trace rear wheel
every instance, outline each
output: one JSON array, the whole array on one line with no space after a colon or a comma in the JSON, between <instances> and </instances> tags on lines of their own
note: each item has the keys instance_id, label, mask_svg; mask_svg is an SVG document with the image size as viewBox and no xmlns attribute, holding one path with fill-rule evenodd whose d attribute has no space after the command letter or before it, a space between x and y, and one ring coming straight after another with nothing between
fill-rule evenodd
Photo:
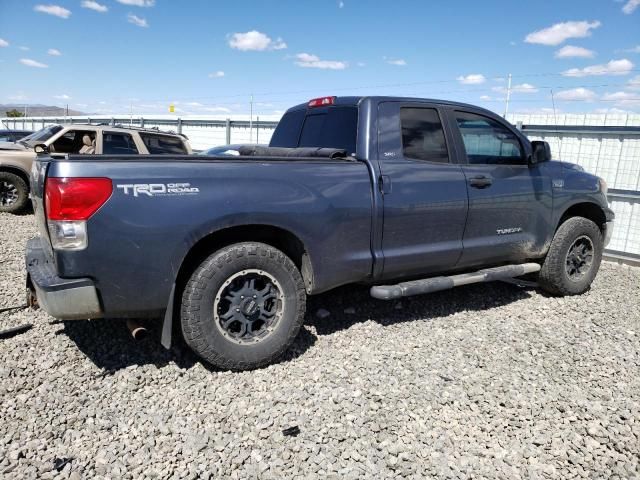
<instances>
[{"instance_id":1,"label":"rear wheel","mask_svg":"<svg viewBox=\"0 0 640 480\"><path fill-rule=\"evenodd\" d=\"M19 213L26 209L29 198L29 191L27 183L19 176L13 173L7 172L0 172L0 212L15 213Z\"/></svg>"},{"instance_id":2,"label":"rear wheel","mask_svg":"<svg viewBox=\"0 0 640 480\"><path fill-rule=\"evenodd\" d=\"M185 288L182 298L181 315L182 332L186 342L197 354L211 364L221 368L239 370L257 368L271 363L281 356L295 339L303 322L306 300L306 296L301 275L294 263L280 251L266 244L248 242L231 245L211 255L193 273Z\"/></svg>"},{"instance_id":3,"label":"rear wheel","mask_svg":"<svg viewBox=\"0 0 640 480\"><path fill-rule=\"evenodd\" d=\"M544 290L555 295L575 295L583 293L588 290L598 271L601 262L603 247L603 240L601 231L595 223L583 217L573 217L564 222L558 229L553 239L539 275L539 283Z\"/></svg>"}]
</instances>

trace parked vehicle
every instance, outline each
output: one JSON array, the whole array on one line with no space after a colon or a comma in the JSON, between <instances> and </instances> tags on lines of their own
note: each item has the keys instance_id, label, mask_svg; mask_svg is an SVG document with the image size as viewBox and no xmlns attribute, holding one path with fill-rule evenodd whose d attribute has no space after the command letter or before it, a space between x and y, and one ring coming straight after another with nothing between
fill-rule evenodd
<instances>
[{"instance_id":1,"label":"parked vehicle","mask_svg":"<svg viewBox=\"0 0 640 480\"><path fill-rule=\"evenodd\" d=\"M0 143L0 212L20 213L29 205L29 174L35 155L34 146L40 144L53 154L102 154L106 155L119 154L191 154L191 148L186 137L173 133L161 132L157 130L117 126L78 124L52 125L30 134L14 143Z\"/></svg>"},{"instance_id":2,"label":"parked vehicle","mask_svg":"<svg viewBox=\"0 0 640 480\"><path fill-rule=\"evenodd\" d=\"M33 131L29 130L22 130L6 129L4 130L0 130L0 142L16 142L21 139L33 133Z\"/></svg>"},{"instance_id":3,"label":"parked vehicle","mask_svg":"<svg viewBox=\"0 0 640 480\"><path fill-rule=\"evenodd\" d=\"M491 111L455 102L395 97L323 97L289 109L276 128L269 147L239 147L239 157L153 156L142 157L70 155L60 159L44 154L36 160L32 179L35 214L42 235L28 242L26 257L29 290L40 306L59 319L164 317L162 345L170 346L173 321L179 323L185 342L206 361L221 368L248 369L272 363L291 345L304 320L306 296L356 282L370 284L373 298L393 299L476 282L535 275L542 289L555 295L583 294L593 281L612 230L614 214L607 206L605 181L571 164L551 160L548 143L530 140Z\"/></svg>"}]
</instances>

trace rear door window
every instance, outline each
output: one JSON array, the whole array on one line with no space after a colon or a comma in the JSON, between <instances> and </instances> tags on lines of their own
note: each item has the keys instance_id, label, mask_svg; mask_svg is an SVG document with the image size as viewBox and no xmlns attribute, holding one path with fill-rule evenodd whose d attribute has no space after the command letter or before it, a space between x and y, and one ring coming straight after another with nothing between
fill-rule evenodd
<instances>
[{"instance_id":1,"label":"rear door window","mask_svg":"<svg viewBox=\"0 0 640 480\"><path fill-rule=\"evenodd\" d=\"M449 163L449 158L446 143L441 121L439 116L437 110L430 108L412 108L406 107L401 109L400 114L402 134L403 152L405 157L408 158L441 163Z\"/></svg>"},{"instance_id":2,"label":"rear door window","mask_svg":"<svg viewBox=\"0 0 640 480\"><path fill-rule=\"evenodd\" d=\"M146 133L140 133L140 137L141 137L150 154L187 154L187 151L181 138L163 135L159 135Z\"/></svg>"},{"instance_id":3,"label":"rear door window","mask_svg":"<svg viewBox=\"0 0 640 480\"><path fill-rule=\"evenodd\" d=\"M107 132L103 132L103 154L139 154L138 150L131 135L125 133Z\"/></svg>"}]
</instances>

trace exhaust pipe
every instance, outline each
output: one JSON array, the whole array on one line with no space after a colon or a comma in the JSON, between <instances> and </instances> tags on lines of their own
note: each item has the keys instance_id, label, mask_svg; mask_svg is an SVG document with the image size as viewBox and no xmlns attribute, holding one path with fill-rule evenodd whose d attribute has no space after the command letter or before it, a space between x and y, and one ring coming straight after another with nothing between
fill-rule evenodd
<instances>
[{"instance_id":1,"label":"exhaust pipe","mask_svg":"<svg viewBox=\"0 0 640 480\"><path fill-rule=\"evenodd\" d=\"M136 321L132 319L127 319L126 324L132 336L136 340L141 340L145 338L147 334L147 329L141 325Z\"/></svg>"}]
</instances>

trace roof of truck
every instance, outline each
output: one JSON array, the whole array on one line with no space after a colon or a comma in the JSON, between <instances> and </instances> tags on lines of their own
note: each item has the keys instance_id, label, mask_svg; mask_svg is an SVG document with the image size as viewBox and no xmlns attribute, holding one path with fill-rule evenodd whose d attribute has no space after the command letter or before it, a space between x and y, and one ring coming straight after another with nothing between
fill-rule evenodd
<instances>
[{"instance_id":1,"label":"roof of truck","mask_svg":"<svg viewBox=\"0 0 640 480\"><path fill-rule=\"evenodd\" d=\"M334 96L333 106L357 106L362 102L367 100L375 103L388 102L400 102L423 103L435 104L456 107L471 108L484 111L496 116L496 113L475 105L465 103L446 100L427 98L412 97L390 96ZM309 101L291 107L286 111L292 111L296 110L307 109Z\"/></svg>"}]
</instances>

